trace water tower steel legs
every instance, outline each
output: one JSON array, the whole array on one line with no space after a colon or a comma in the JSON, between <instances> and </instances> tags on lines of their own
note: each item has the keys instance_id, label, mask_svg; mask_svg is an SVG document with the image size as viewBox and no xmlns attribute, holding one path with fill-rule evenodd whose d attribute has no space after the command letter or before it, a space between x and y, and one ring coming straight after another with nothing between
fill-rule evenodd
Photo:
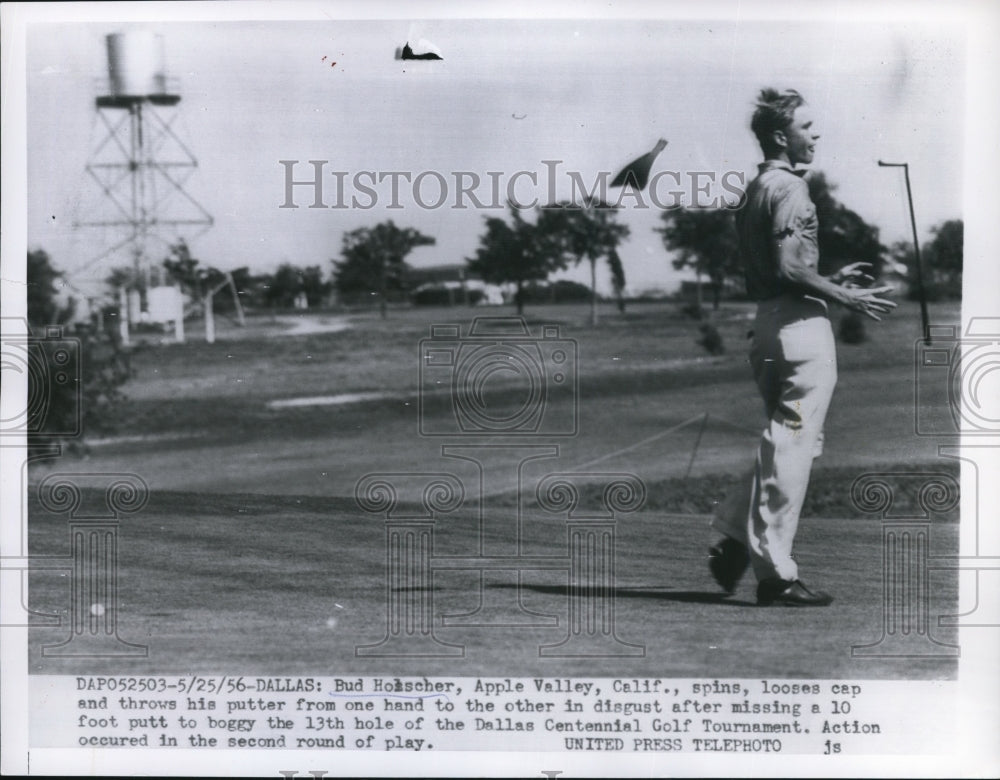
<instances>
[{"instance_id":1,"label":"water tower steel legs","mask_svg":"<svg viewBox=\"0 0 1000 780\"><path fill-rule=\"evenodd\" d=\"M180 228L198 228L193 238L214 224L211 215L184 190L185 170L197 169L198 162L172 129L174 116L162 117L161 112L176 108L181 99L174 89L168 93L162 35L133 32L107 35L108 91L95 99L96 111L107 132L86 164L86 172L96 181L103 197L93 216L74 223L75 227L119 228L121 239L74 271L78 276L95 264L123 250L129 253L133 279L123 286L143 291L140 312L149 312L147 294L153 282L154 244L170 247L180 240ZM128 344L127 328L138 320L131 311L122 325L122 342ZM184 339L183 313L174 322L174 335L180 342Z\"/></svg>"}]
</instances>

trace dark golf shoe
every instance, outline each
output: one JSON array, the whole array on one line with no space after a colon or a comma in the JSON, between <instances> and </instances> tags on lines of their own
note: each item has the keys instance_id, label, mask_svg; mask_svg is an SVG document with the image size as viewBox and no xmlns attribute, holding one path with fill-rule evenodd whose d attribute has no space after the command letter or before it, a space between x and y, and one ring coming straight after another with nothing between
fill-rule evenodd
<instances>
[{"instance_id":1,"label":"dark golf shoe","mask_svg":"<svg viewBox=\"0 0 1000 780\"><path fill-rule=\"evenodd\" d=\"M725 537L717 544L709 549L709 569L714 579L726 592L731 594L734 590L737 583L747 569L749 562L749 557L747 549L743 544L729 537Z\"/></svg>"},{"instance_id":2,"label":"dark golf shoe","mask_svg":"<svg viewBox=\"0 0 1000 780\"><path fill-rule=\"evenodd\" d=\"M828 606L833 600L832 596L821 591L813 591L808 588L799 580L787 580L775 578L762 580L758 585L757 594L757 605L762 606Z\"/></svg>"}]
</instances>

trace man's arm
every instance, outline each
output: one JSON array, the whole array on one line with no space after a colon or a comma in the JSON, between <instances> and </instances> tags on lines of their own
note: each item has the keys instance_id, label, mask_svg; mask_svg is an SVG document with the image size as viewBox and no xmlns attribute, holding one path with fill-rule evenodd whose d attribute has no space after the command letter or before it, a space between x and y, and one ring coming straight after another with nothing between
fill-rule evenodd
<instances>
[{"instance_id":1,"label":"man's arm","mask_svg":"<svg viewBox=\"0 0 1000 780\"><path fill-rule=\"evenodd\" d=\"M835 283L824 277L801 261L800 256L802 240L794 231L775 238L775 254L778 259L778 273L782 279L807 293L844 306L876 320L880 320L879 314L890 313L896 306L895 302L879 297L892 291L892 287L882 287L869 289L844 287Z\"/></svg>"}]
</instances>

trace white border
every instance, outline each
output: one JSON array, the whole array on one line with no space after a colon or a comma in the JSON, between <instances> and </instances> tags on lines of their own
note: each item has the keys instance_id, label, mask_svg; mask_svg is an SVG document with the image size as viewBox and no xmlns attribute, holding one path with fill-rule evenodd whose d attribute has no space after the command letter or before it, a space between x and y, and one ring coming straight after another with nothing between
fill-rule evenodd
<instances>
[{"instance_id":1,"label":"white border","mask_svg":"<svg viewBox=\"0 0 1000 780\"><path fill-rule=\"evenodd\" d=\"M673 18L831 21L897 22L904 20L967 22L969 31L965 160L966 281L963 317L997 313L1000 272L996 219L1000 209L996 175L1000 170L1000 125L995 75L1000 72L1000 6L985 0L946 3L916 2L859 2L793 3L788 1L667 3L609 2L540 3L523 1L496 3L441 2L413 4L397 2L62 3L3 4L2 10L2 169L3 201L0 231L4 316L24 316L24 258L26 251L25 25L37 21L136 21L181 18L206 21L303 19L482 18ZM1000 754L996 738L1000 725L1000 629L963 629L959 687L959 732L962 737L953 757L796 757L792 767L780 756L759 756L731 765L713 764L710 770L798 776L992 776L999 770ZM539 768L561 766L566 775L633 772L637 774L699 774L707 765L693 756L607 756L610 766L590 755L485 753L409 755L403 768L390 756L341 753L329 762L321 754L296 752L288 756L288 767L324 767L355 774L439 774L536 773ZM259 769L259 754L226 752L217 758L221 765L205 766L210 754L185 751L93 751L84 761L80 750L33 750L30 772L121 774L170 771L175 774L252 774ZM4 629L2 704L3 773L27 772L26 629ZM3 517L19 516L20 500L9 488L21 472L9 449L3 452ZM983 506L980 521L996 527L994 508ZM970 496L963 495L963 518L969 507Z\"/></svg>"}]
</instances>

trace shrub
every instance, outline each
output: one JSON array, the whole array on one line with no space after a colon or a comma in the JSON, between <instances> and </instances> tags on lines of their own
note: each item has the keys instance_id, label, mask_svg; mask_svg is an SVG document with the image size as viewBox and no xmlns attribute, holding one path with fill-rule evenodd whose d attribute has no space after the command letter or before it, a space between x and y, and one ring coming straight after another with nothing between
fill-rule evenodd
<instances>
[{"instance_id":1,"label":"shrub","mask_svg":"<svg viewBox=\"0 0 1000 780\"><path fill-rule=\"evenodd\" d=\"M703 323L699 329L701 336L696 342L703 347L712 355L719 355L724 354L725 350L723 339L717 328L713 325L708 323Z\"/></svg>"},{"instance_id":2,"label":"shrub","mask_svg":"<svg viewBox=\"0 0 1000 780\"><path fill-rule=\"evenodd\" d=\"M125 399L120 389L131 375L129 356L121 347L113 331L100 329L92 324L78 323L72 326L62 324L62 337L79 341L79 383L59 381L58 360L49 366L53 354L43 347L36 352L50 370L34 375L47 379L46 387L32 387L29 375L29 405L33 399L44 399L43 417L28 425L31 429L47 435L28 435L29 450L35 453L52 451L51 443L61 437L75 451L86 450L83 437L97 433L107 433L115 430L118 419L119 405ZM28 319L32 335L40 341L47 336L46 328L54 324L65 323L74 315L72 301L66 305L59 303L53 281L62 274L52 267L46 254L40 250L29 254L27 282L33 297L29 298ZM79 427L82 431L79 438L69 435Z\"/></svg>"},{"instance_id":3,"label":"shrub","mask_svg":"<svg viewBox=\"0 0 1000 780\"><path fill-rule=\"evenodd\" d=\"M680 310L683 315L694 320L700 320L703 318L704 314L703 308L696 303L698 302L690 302L683 305Z\"/></svg>"},{"instance_id":4,"label":"shrub","mask_svg":"<svg viewBox=\"0 0 1000 780\"><path fill-rule=\"evenodd\" d=\"M866 325L862 316L856 312L849 312L841 319L839 327L839 337L842 342L848 344L860 344L867 340Z\"/></svg>"}]
</instances>

